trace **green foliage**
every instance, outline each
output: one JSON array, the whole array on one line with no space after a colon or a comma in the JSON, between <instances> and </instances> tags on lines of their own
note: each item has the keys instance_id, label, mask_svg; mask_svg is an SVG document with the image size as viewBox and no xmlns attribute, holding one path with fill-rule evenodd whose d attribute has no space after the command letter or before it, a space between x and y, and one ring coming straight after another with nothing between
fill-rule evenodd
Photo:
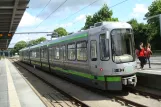
<instances>
[{"instance_id":1,"label":"green foliage","mask_svg":"<svg viewBox=\"0 0 161 107\"><path fill-rule=\"evenodd\" d=\"M20 41L16 43L12 52L15 53L19 53L19 50L26 47L27 45L28 44L24 41Z\"/></svg>"},{"instance_id":2,"label":"green foliage","mask_svg":"<svg viewBox=\"0 0 161 107\"><path fill-rule=\"evenodd\" d=\"M58 33L58 36L66 36L68 34L66 30L64 28L60 27L56 29L53 31Z\"/></svg>"},{"instance_id":3,"label":"green foliage","mask_svg":"<svg viewBox=\"0 0 161 107\"><path fill-rule=\"evenodd\" d=\"M86 16L86 20L85 25L83 29L88 29L89 27L94 25L94 23L105 21L118 21L118 18L112 18L113 13L112 10L111 11L105 3L102 8L92 16L93 15L90 15Z\"/></svg>"},{"instance_id":4,"label":"green foliage","mask_svg":"<svg viewBox=\"0 0 161 107\"><path fill-rule=\"evenodd\" d=\"M36 45L44 41L46 41L46 38L42 37L39 38L35 40L32 40L28 42L28 46Z\"/></svg>"},{"instance_id":5,"label":"green foliage","mask_svg":"<svg viewBox=\"0 0 161 107\"><path fill-rule=\"evenodd\" d=\"M36 45L37 44L42 43L40 42L46 41L46 38L45 37L41 37L35 40Z\"/></svg>"},{"instance_id":6,"label":"green foliage","mask_svg":"<svg viewBox=\"0 0 161 107\"><path fill-rule=\"evenodd\" d=\"M19 53L19 50L28 46L30 46L38 44L44 41L46 41L46 38L42 37L39 38L35 40L32 40L27 43L24 41L20 41L16 43L14 47L11 51L11 53L16 54L14 53Z\"/></svg>"},{"instance_id":7,"label":"green foliage","mask_svg":"<svg viewBox=\"0 0 161 107\"><path fill-rule=\"evenodd\" d=\"M146 24L142 23L138 23L136 19L130 19L132 20L128 21L129 25L130 23L133 29L134 35L135 44L137 49L137 45L138 47L141 41L142 42L146 45L149 39L149 26Z\"/></svg>"},{"instance_id":8,"label":"green foliage","mask_svg":"<svg viewBox=\"0 0 161 107\"><path fill-rule=\"evenodd\" d=\"M161 50L161 44L160 39L161 41L160 33L159 18L153 18L148 20L149 27L150 41L152 45L153 49L157 49ZM148 8L149 11L145 14L145 17L148 17L156 15L161 14L161 0L156 0L152 2L152 3Z\"/></svg>"}]
</instances>

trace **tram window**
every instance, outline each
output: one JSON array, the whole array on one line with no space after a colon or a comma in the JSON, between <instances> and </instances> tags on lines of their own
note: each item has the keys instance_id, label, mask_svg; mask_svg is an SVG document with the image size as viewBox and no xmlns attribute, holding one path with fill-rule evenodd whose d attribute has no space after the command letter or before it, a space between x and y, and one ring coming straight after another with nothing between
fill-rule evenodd
<instances>
[{"instance_id":1,"label":"tram window","mask_svg":"<svg viewBox=\"0 0 161 107\"><path fill-rule=\"evenodd\" d=\"M38 51L38 58L40 58L40 49L39 47L37 53Z\"/></svg>"},{"instance_id":2,"label":"tram window","mask_svg":"<svg viewBox=\"0 0 161 107\"><path fill-rule=\"evenodd\" d=\"M84 42L81 42L77 43L77 60L84 61L88 60L87 59L87 44L84 40Z\"/></svg>"},{"instance_id":3,"label":"tram window","mask_svg":"<svg viewBox=\"0 0 161 107\"><path fill-rule=\"evenodd\" d=\"M32 52L32 58L36 58L36 51L34 49Z\"/></svg>"},{"instance_id":4,"label":"tram window","mask_svg":"<svg viewBox=\"0 0 161 107\"><path fill-rule=\"evenodd\" d=\"M60 60L63 60L63 56L64 58L63 53L63 46L61 46L60 49Z\"/></svg>"},{"instance_id":5,"label":"tram window","mask_svg":"<svg viewBox=\"0 0 161 107\"><path fill-rule=\"evenodd\" d=\"M66 46L63 46L63 52L64 60L66 60Z\"/></svg>"},{"instance_id":6,"label":"tram window","mask_svg":"<svg viewBox=\"0 0 161 107\"><path fill-rule=\"evenodd\" d=\"M73 44L68 44L68 51L67 49L68 56L68 60L75 60L76 59L75 54L76 56L75 47L75 43L71 43Z\"/></svg>"},{"instance_id":7,"label":"tram window","mask_svg":"<svg viewBox=\"0 0 161 107\"><path fill-rule=\"evenodd\" d=\"M109 41L110 40L106 39L106 34L101 34L100 37L100 54L101 60L108 60L109 58Z\"/></svg>"},{"instance_id":8,"label":"tram window","mask_svg":"<svg viewBox=\"0 0 161 107\"><path fill-rule=\"evenodd\" d=\"M36 55L36 58L38 58L39 54L38 56L37 48L35 51Z\"/></svg>"},{"instance_id":9,"label":"tram window","mask_svg":"<svg viewBox=\"0 0 161 107\"><path fill-rule=\"evenodd\" d=\"M30 56L32 59L32 49L30 52Z\"/></svg>"},{"instance_id":10,"label":"tram window","mask_svg":"<svg viewBox=\"0 0 161 107\"><path fill-rule=\"evenodd\" d=\"M44 51L42 47L41 50L41 58L44 58Z\"/></svg>"},{"instance_id":11,"label":"tram window","mask_svg":"<svg viewBox=\"0 0 161 107\"><path fill-rule=\"evenodd\" d=\"M51 56L52 60L51 58L52 61L54 58L54 53L55 55L54 51L55 53L55 47L52 47Z\"/></svg>"},{"instance_id":12,"label":"tram window","mask_svg":"<svg viewBox=\"0 0 161 107\"><path fill-rule=\"evenodd\" d=\"M90 43L90 55L91 53L90 57L91 55L91 60L94 61L98 60L97 59L97 42L94 40L93 39Z\"/></svg>"},{"instance_id":13,"label":"tram window","mask_svg":"<svg viewBox=\"0 0 161 107\"><path fill-rule=\"evenodd\" d=\"M42 48L41 51L41 58L43 59L47 59L47 48Z\"/></svg>"},{"instance_id":14,"label":"tram window","mask_svg":"<svg viewBox=\"0 0 161 107\"><path fill-rule=\"evenodd\" d=\"M49 60L52 60L52 48L49 48Z\"/></svg>"},{"instance_id":15,"label":"tram window","mask_svg":"<svg viewBox=\"0 0 161 107\"><path fill-rule=\"evenodd\" d=\"M39 58L40 57L39 48L37 48L36 51L36 58Z\"/></svg>"},{"instance_id":16,"label":"tram window","mask_svg":"<svg viewBox=\"0 0 161 107\"><path fill-rule=\"evenodd\" d=\"M60 50L58 46L57 45L54 49L54 59L59 60L60 56L58 55L60 55L59 50Z\"/></svg>"},{"instance_id":17,"label":"tram window","mask_svg":"<svg viewBox=\"0 0 161 107\"><path fill-rule=\"evenodd\" d=\"M44 50L43 53L43 58L46 59L47 59L47 48L42 49Z\"/></svg>"},{"instance_id":18,"label":"tram window","mask_svg":"<svg viewBox=\"0 0 161 107\"><path fill-rule=\"evenodd\" d=\"M30 52L31 58L35 58L36 56L35 50L33 50Z\"/></svg>"}]
</instances>

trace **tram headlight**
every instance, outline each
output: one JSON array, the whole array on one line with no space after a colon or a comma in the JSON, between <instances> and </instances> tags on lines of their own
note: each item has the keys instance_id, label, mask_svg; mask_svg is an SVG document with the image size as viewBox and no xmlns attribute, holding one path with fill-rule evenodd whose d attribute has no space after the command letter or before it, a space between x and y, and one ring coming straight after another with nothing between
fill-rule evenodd
<instances>
[{"instance_id":1,"label":"tram headlight","mask_svg":"<svg viewBox=\"0 0 161 107\"><path fill-rule=\"evenodd\" d=\"M124 69L113 69L113 72L124 72Z\"/></svg>"}]
</instances>

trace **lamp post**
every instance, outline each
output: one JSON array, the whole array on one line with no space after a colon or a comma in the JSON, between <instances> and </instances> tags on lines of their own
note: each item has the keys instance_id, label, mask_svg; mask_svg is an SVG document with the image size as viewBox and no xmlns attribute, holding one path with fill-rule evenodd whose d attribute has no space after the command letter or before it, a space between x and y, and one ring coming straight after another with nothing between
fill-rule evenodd
<instances>
[{"instance_id":1,"label":"lamp post","mask_svg":"<svg viewBox=\"0 0 161 107\"><path fill-rule=\"evenodd\" d=\"M149 17L143 19L143 20L147 20L157 17L159 17L160 27L160 37L161 35L161 14L157 14L159 15L156 15Z\"/></svg>"}]
</instances>

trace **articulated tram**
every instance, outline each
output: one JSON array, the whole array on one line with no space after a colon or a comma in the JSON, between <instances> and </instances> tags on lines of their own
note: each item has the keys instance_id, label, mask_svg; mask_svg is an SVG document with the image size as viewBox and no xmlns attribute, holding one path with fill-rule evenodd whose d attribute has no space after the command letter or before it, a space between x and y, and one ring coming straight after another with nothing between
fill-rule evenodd
<instances>
[{"instance_id":1,"label":"articulated tram","mask_svg":"<svg viewBox=\"0 0 161 107\"><path fill-rule=\"evenodd\" d=\"M128 86L135 86L137 82L136 71L135 51L134 48L134 37L131 25L127 23L119 22L100 22L93 24L95 25L86 30L75 33L62 37L50 41L26 48L20 50L20 60L24 62L35 66L44 69L45 71L52 72L58 75L69 78L75 81L97 88L104 90L122 90L123 85Z\"/></svg>"}]
</instances>

